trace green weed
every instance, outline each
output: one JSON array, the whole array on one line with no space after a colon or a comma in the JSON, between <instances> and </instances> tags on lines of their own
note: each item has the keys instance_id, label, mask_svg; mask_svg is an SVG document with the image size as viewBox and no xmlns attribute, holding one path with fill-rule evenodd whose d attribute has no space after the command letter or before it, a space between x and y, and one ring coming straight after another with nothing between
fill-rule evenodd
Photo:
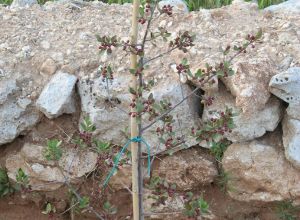
<instances>
[{"instance_id":1,"label":"green weed","mask_svg":"<svg viewBox=\"0 0 300 220\"><path fill-rule=\"evenodd\" d=\"M9 181L9 180L6 170L2 168L0 168L0 197L3 197L12 193L15 191L14 187L13 187Z\"/></svg>"},{"instance_id":2,"label":"green weed","mask_svg":"<svg viewBox=\"0 0 300 220\"><path fill-rule=\"evenodd\" d=\"M299 207L295 207L292 203L292 201L281 201L283 202L279 202L276 208L276 213L278 217L282 220L296 220L298 216L300 210Z\"/></svg>"}]
</instances>

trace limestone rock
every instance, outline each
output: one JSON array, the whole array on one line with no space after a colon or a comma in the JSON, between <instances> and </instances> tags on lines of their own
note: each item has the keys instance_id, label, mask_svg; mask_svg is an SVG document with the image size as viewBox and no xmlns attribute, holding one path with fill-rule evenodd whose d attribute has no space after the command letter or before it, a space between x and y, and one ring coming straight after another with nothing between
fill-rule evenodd
<instances>
[{"instance_id":1,"label":"limestone rock","mask_svg":"<svg viewBox=\"0 0 300 220\"><path fill-rule=\"evenodd\" d=\"M177 153L171 156L166 157L161 160L157 168L153 170L152 176L158 176L166 180L168 183L177 185L177 189L182 190L190 190L195 189L200 186L207 185L213 182L218 173L216 166L212 158L209 157L209 155L200 154L199 150L193 149L187 149Z\"/></svg>"},{"instance_id":2,"label":"limestone rock","mask_svg":"<svg viewBox=\"0 0 300 220\"><path fill-rule=\"evenodd\" d=\"M124 167L119 168L115 175L112 176L109 182L110 187L114 190L117 191L123 189L130 188L132 182L131 173L131 166L122 166Z\"/></svg>"},{"instance_id":3,"label":"limestone rock","mask_svg":"<svg viewBox=\"0 0 300 220\"><path fill-rule=\"evenodd\" d=\"M300 196L300 175L299 170L295 169L286 159L282 150L282 146L279 134L275 132L272 136L266 137L262 139L250 142L235 143L229 146L225 153L222 161L223 167L230 177L229 185L232 189L228 194L233 198L242 201L255 201L268 202L294 199L299 202Z\"/></svg>"},{"instance_id":4,"label":"limestone rock","mask_svg":"<svg viewBox=\"0 0 300 220\"><path fill-rule=\"evenodd\" d=\"M235 63L233 68L236 70L235 75L222 79L226 86L236 98L236 106L242 109L243 112L248 112L252 113L259 110L263 109L265 105L268 101L270 97L270 94L268 90L268 84L272 76L276 74L275 64L271 61L269 57L260 57L254 58L246 57L242 58Z\"/></svg>"},{"instance_id":5,"label":"limestone rock","mask_svg":"<svg viewBox=\"0 0 300 220\"><path fill-rule=\"evenodd\" d=\"M40 117L38 111L36 111L31 100L26 97L21 97L22 89L17 85L17 81L13 79L6 80L0 80L0 141L0 145L11 142L20 134L31 129L39 120Z\"/></svg>"},{"instance_id":6,"label":"limestone rock","mask_svg":"<svg viewBox=\"0 0 300 220\"><path fill-rule=\"evenodd\" d=\"M51 75L55 73L57 69L57 66L54 60L50 58L48 58L42 65L40 69L41 74Z\"/></svg>"},{"instance_id":7,"label":"limestone rock","mask_svg":"<svg viewBox=\"0 0 300 220\"><path fill-rule=\"evenodd\" d=\"M48 161L43 157L44 153L45 147L28 143L26 143L19 152L15 153L11 153L6 160L6 167L8 171L8 176L14 181L18 169L22 168L29 177L31 186L33 190L40 191L52 191L57 189L64 184L65 180L65 175L69 182L75 182L81 177L85 174L93 170L96 165L97 161L97 154L93 152L85 151L80 151L73 149L66 149L62 157L59 162L59 166L63 169L63 175L59 167L55 166L54 161Z\"/></svg>"},{"instance_id":8,"label":"limestone rock","mask_svg":"<svg viewBox=\"0 0 300 220\"><path fill-rule=\"evenodd\" d=\"M109 141L121 145L125 143L126 139L123 131L129 126L129 120L128 116L130 100L130 94L128 91L128 87L130 80L126 74L118 74L115 78L112 83L103 82L101 78L89 79L83 79L79 81L78 88L81 100L81 108L84 116L87 115L96 126L95 136L96 135L103 140ZM179 102L183 97L191 92L191 89L186 85L182 85L172 76L168 76L156 84L151 90L155 99L158 100L168 100L173 104ZM200 107L196 97L192 96L171 113L178 122L174 124L174 131L178 133L189 131L197 122L198 117L197 108ZM155 131L160 122L159 122L144 133L144 137L151 147L151 154L159 153L167 149L165 146L160 143ZM192 140L187 141L187 146L191 146L196 143ZM146 125L151 123L145 120L142 124ZM108 101L110 96L111 102ZM107 90L107 85L110 88ZM146 153L146 148L143 149Z\"/></svg>"},{"instance_id":9,"label":"limestone rock","mask_svg":"<svg viewBox=\"0 0 300 220\"><path fill-rule=\"evenodd\" d=\"M273 5L266 8L264 10L270 11L278 13L283 13L281 12L290 13L300 13L300 2L297 0L288 0L288 1L281 3L277 5Z\"/></svg>"},{"instance_id":10,"label":"limestone rock","mask_svg":"<svg viewBox=\"0 0 300 220\"><path fill-rule=\"evenodd\" d=\"M10 7L13 8L20 8L31 6L35 4L38 4L37 0L14 0L11 5Z\"/></svg>"},{"instance_id":11,"label":"limestone rock","mask_svg":"<svg viewBox=\"0 0 300 220\"><path fill-rule=\"evenodd\" d=\"M290 117L286 115L282 123L283 135L283 143L285 150L285 155L286 157L295 167L300 168L300 120L297 120Z\"/></svg>"},{"instance_id":12,"label":"limestone rock","mask_svg":"<svg viewBox=\"0 0 300 220\"><path fill-rule=\"evenodd\" d=\"M270 92L289 104L288 108L287 109L287 114L293 118L298 119L300 120L300 110L299 112L300 106L300 67L292 67L285 71L280 73L272 77L272 78L269 84Z\"/></svg>"},{"instance_id":13,"label":"limestone rock","mask_svg":"<svg viewBox=\"0 0 300 220\"><path fill-rule=\"evenodd\" d=\"M234 109L232 111L238 115L233 117L235 127L231 132L224 135L231 141L234 142L249 141L262 136L268 131L272 131L276 128L280 121L282 117L282 107L280 101L275 98L276 97L271 97L264 107L251 113L244 113L240 108L236 106L235 102L235 98L221 85L219 91L210 95L215 98L212 105L204 107L203 120L208 120L208 119L217 117L214 112L219 111L224 111L226 107Z\"/></svg>"},{"instance_id":14,"label":"limestone rock","mask_svg":"<svg viewBox=\"0 0 300 220\"><path fill-rule=\"evenodd\" d=\"M148 219L164 219L168 220L175 219L180 219L183 217L182 212L184 208L184 204L183 200L184 199L179 196L175 196L174 198L170 197L165 201L165 204L161 204L157 206L152 205L157 201L150 196L153 196L153 192L150 190L144 190L144 199L143 201L145 212L154 213L148 217L150 218ZM160 213L165 213L163 212L171 213L167 215L159 214Z\"/></svg>"},{"instance_id":15,"label":"limestone rock","mask_svg":"<svg viewBox=\"0 0 300 220\"><path fill-rule=\"evenodd\" d=\"M78 4L73 1L66 3L54 1L42 6L31 7L26 10L11 10L6 7L0 7L0 20L1 24L0 41L0 71L1 78L13 75L17 73L30 75L39 85L23 95L32 97L34 93L39 94L49 76L40 73L40 68L47 58L52 58L56 63L58 69L63 67L65 72L71 73L82 79L96 76L96 70L99 64L104 65L108 61L115 71L128 78L129 60L124 51L116 49L106 60L99 57L98 44L94 34L111 36L116 35L123 39L128 39L128 31L130 24L131 5L110 5L99 2L87 2ZM258 108L263 108L270 95L264 90L265 82L269 84L269 73L288 56L292 58L291 66L300 66L300 42L298 37L300 24L299 14L281 14L263 13L257 9L257 4L236 0L235 4L212 10L201 10L196 12L184 14L175 14L170 18L166 16L161 16L154 21L153 27L157 27L161 23L171 34L171 39L175 38L180 31L189 31L196 34L195 45L187 54L177 50L150 63L150 67L145 73L149 79L153 78L158 81L165 79L165 84L168 88L167 78L163 77L178 76L170 70L172 65L178 64L186 57L190 63L191 68L196 69L204 65L206 61L219 62L222 58L222 54L219 50L220 45L224 48L228 44L234 45L242 43L248 33L254 34L258 28L262 28L264 33L261 42L257 44L255 48L249 48L248 52L232 60L239 69L234 86L240 89L234 94L238 99L239 107L249 111ZM104 104L98 104L108 97L104 97L99 100L94 99L84 112L96 114L93 108L94 102L98 112L101 116L92 116L99 121L99 126L103 127L102 133L98 132L99 138L103 133L104 138L118 137L120 145L124 143L119 131L128 126L126 113L123 119L119 110L112 109L107 114L103 114ZM145 50L146 60L168 50L168 45L158 38L155 47L147 43ZM246 98L239 95L252 94L253 88L257 88L257 92ZM119 105L123 108L128 106L129 100ZM192 118L182 118L183 123L192 121ZM70 19L74 12L78 15L77 19ZM183 129L187 134L190 126L183 126ZM127 88L119 92L125 91L123 97L127 96ZM183 112L182 108L178 113L180 119ZM115 125L110 128L107 122L111 122ZM16 55L21 53L21 57ZM115 75L116 79L120 76ZM247 86L250 81L251 85Z\"/></svg>"},{"instance_id":16,"label":"limestone rock","mask_svg":"<svg viewBox=\"0 0 300 220\"><path fill-rule=\"evenodd\" d=\"M76 112L75 95L75 86L77 79L75 76L65 73L59 72L52 77L50 81L45 87L39 97L36 104L39 109L49 118L54 118L66 113L68 114Z\"/></svg>"},{"instance_id":17,"label":"limestone rock","mask_svg":"<svg viewBox=\"0 0 300 220\"><path fill-rule=\"evenodd\" d=\"M185 209L185 205L183 196L181 195L175 195L172 197L168 197L164 204L154 205L156 201L153 197L154 192L148 189L144 189L144 198L143 203L145 212L147 213L151 213L148 217L149 219L158 220L172 220L174 219L183 220L187 219L187 217L184 213ZM202 219L213 220L218 219L209 209L207 213L202 213L201 217L198 217L199 220Z\"/></svg>"}]
</instances>

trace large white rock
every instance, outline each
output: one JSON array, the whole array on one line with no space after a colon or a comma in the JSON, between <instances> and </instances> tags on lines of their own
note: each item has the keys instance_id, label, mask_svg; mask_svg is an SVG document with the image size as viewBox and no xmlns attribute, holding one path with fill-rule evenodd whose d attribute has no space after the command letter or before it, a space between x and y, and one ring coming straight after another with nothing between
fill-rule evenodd
<instances>
[{"instance_id":1,"label":"large white rock","mask_svg":"<svg viewBox=\"0 0 300 220\"><path fill-rule=\"evenodd\" d=\"M123 145L127 141L124 132L129 126L129 117L128 115L131 96L128 90L128 86L130 83L130 78L127 73L123 73L116 76L112 83L108 82L109 88L109 95L107 90L107 84L99 78L91 79L84 79L79 81L78 88L81 100L82 116L89 116L91 120L96 126L95 135L103 140L110 141L116 144ZM174 130L178 136L184 135L188 135L192 127L196 126L197 120L199 119L198 110L200 107L197 97L192 96L171 112L176 121L174 124ZM188 85L181 85L179 81L173 76L164 76L166 77L156 84L151 90L155 99L159 101L163 99L168 100L173 104L175 104L182 100L182 98L191 92L191 90ZM160 122L159 122L144 133L144 137L151 147L151 154L159 153L167 149L166 147L160 143L155 131ZM187 146L191 146L196 143L190 138L187 138ZM109 101L109 96L110 94L111 101L118 107L112 107ZM144 126L151 123L145 119L142 123Z\"/></svg>"},{"instance_id":2,"label":"large white rock","mask_svg":"<svg viewBox=\"0 0 300 220\"><path fill-rule=\"evenodd\" d=\"M297 120L290 117L286 115L283 121L282 120L283 138L283 144L285 149L285 153L286 157L295 167L300 168L300 120Z\"/></svg>"},{"instance_id":3,"label":"large white rock","mask_svg":"<svg viewBox=\"0 0 300 220\"><path fill-rule=\"evenodd\" d=\"M26 143L22 148L20 152L14 152L8 155L5 165L7 169L9 178L16 181L16 174L19 168L21 168L28 175L32 189L38 191L52 191L57 189L64 184L66 180L65 176L69 182L75 182L81 177L85 174L93 170L96 165L97 161L97 154L93 152L87 151L83 151L72 149L65 149L62 157L59 161L59 167L57 167L53 161L47 161L44 156L44 151L46 147L44 146L37 145Z\"/></svg>"},{"instance_id":4,"label":"large white rock","mask_svg":"<svg viewBox=\"0 0 300 220\"><path fill-rule=\"evenodd\" d=\"M222 160L223 167L230 177L228 184L228 186L233 189L227 193L233 198L242 201L258 201L267 202L287 200L293 198L296 202L300 202L300 172L291 165L285 158L282 145L280 132L274 132L274 133L262 139L250 142L235 143L229 146L226 151Z\"/></svg>"},{"instance_id":5,"label":"large white rock","mask_svg":"<svg viewBox=\"0 0 300 220\"><path fill-rule=\"evenodd\" d=\"M195 149L187 149L170 156L165 157L160 161L158 166L152 171L152 176L158 176L164 179L171 184L175 183L178 190L190 190L195 189L198 187L211 184L218 175L218 171L215 163L213 158L208 155L202 154ZM169 168L172 167L172 169Z\"/></svg>"},{"instance_id":6,"label":"large white rock","mask_svg":"<svg viewBox=\"0 0 300 220\"><path fill-rule=\"evenodd\" d=\"M234 142L249 141L262 136L268 131L272 131L276 128L280 121L282 117L282 107L280 101L274 97L271 97L264 107L251 113L251 114L243 112L241 108L237 107L235 103L235 98L223 87L225 86L220 85L219 91L211 94L215 99L212 105L204 107L203 120L208 120L211 118L215 118L216 114L213 112L220 111L224 111L226 107L234 109L232 111L238 115L233 117L235 127L231 132L224 135L231 141Z\"/></svg>"},{"instance_id":7,"label":"large white rock","mask_svg":"<svg viewBox=\"0 0 300 220\"><path fill-rule=\"evenodd\" d=\"M234 75L229 77L223 78L223 81L226 86L236 98L236 106L242 109L243 112L252 114L264 108L269 99L271 94L268 90L268 84L272 76L276 74L276 66L269 57L264 55L255 57L249 57L245 55L245 57L241 57L234 64L233 68L236 70Z\"/></svg>"},{"instance_id":8,"label":"large white rock","mask_svg":"<svg viewBox=\"0 0 300 220\"><path fill-rule=\"evenodd\" d=\"M22 91L20 87L17 86L16 80L12 79L6 80L0 80L0 145L11 142L20 134L30 129L38 122L40 117L39 112L35 109L31 100L25 97L21 96Z\"/></svg>"},{"instance_id":9,"label":"large white rock","mask_svg":"<svg viewBox=\"0 0 300 220\"><path fill-rule=\"evenodd\" d=\"M289 0L287 1L286 1L277 5L273 5L266 8L263 10L269 11L281 13L283 12L290 13L300 13L300 1L298 0Z\"/></svg>"},{"instance_id":10,"label":"large white rock","mask_svg":"<svg viewBox=\"0 0 300 220\"><path fill-rule=\"evenodd\" d=\"M52 77L50 81L45 87L39 97L36 104L39 109L49 118L54 118L66 113L68 114L76 112L75 91L75 86L77 79L77 77L73 75L67 73L59 72Z\"/></svg>"},{"instance_id":11,"label":"large white rock","mask_svg":"<svg viewBox=\"0 0 300 220\"><path fill-rule=\"evenodd\" d=\"M269 84L269 88L270 92L289 104L289 105L287 109L287 114L291 117L300 120L300 110L299 112L300 106L300 67L291 67L291 68L272 77L272 78Z\"/></svg>"},{"instance_id":12,"label":"large white rock","mask_svg":"<svg viewBox=\"0 0 300 220\"><path fill-rule=\"evenodd\" d=\"M11 5L10 8L22 8L34 5L34 4L38 4L37 0L14 0Z\"/></svg>"}]
</instances>

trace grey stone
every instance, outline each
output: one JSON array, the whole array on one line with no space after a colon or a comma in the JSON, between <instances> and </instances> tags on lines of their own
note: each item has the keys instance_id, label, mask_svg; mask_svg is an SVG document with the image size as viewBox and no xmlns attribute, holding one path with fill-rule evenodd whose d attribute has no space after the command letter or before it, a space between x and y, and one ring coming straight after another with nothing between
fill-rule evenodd
<instances>
[{"instance_id":1,"label":"grey stone","mask_svg":"<svg viewBox=\"0 0 300 220\"><path fill-rule=\"evenodd\" d=\"M34 107L32 101L29 99L20 97L21 89L16 85L16 80L11 79L5 80L0 81L0 113L1 111L0 118L0 145L11 142L20 134L31 129L39 120L40 117L38 111Z\"/></svg>"},{"instance_id":2,"label":"grey stone","mask_svg":"<svg viewBox=\"0 0 300 220\"><path fill-rule=\"evenodd\" d=\"M285 150L285 155L288 160L296 167L300 169L300 120L298 120L291 118L287 114L282 122L283 136L283 143Z\"/></svg>"},{"instance_id":3,"label":"grey stone","mask_svg":"<svg viewBox=\"0 0 300 220\"><path fill-rule=\"evenodd\" d=\"M229 176L228 187L232 188L228 192L232 198L242 201L250 202L254 201L267 202L288 200L293 198L294 202L299 203L300 199L300 172L290 164L285 158L281 141L281 134L276 132L259 140L249 142L235 143L229 146L226 151L222 160L222 164L225 171Z\"/></svg>"},{"instance_id":4,"label":"grey stone","mask_svg":"<svg viewBox=\"0 0 300 220\"><path fill-rule=\"evenodd\" d=\"M272 77L272 78L269 84L269 88L270 92L289 104L288 108L287 109L287 114L293 118L298 119L300 120L300 110L299 112L300 106L300 67L291 67L291 68Z\"/></svg>"},{"instance_id":5,"label":"grey stone","mask_svg":"<svg viewBox=\"0 0 300 220\"><path fill-rule=\"evenodd\" d=\"M262 136L268 131L274 131L280 121L282 117L282 106L279 100L274 97L271 97L264 107L251 113L243 112L240 108L236 106L235 98L221 85L218 92L210 94L211 96L215 98L212 105L204 107L203 120L207 120L218 117L218 116L215 112L225 111L226 107L231 108L236 115L232 118L235 126L231 133L226 133L225 135L229 140L235 142L248 141Z\"/></svg>"},{"instance_id":6,"label":"grey stone","mask_svg":"<svg viewBox=\"0 0 300 220\"><path fill-rule=\"evenodd\" d=\"M158 176L166 180L169 184L175 183L178 190L190 190L198 188L200 186L208 185L212 183L217 176L218 172L216 165L214 162L214 158L210 157L206 154L202 154L195 149L187 149L161 159L158 166L153 170L152 175L154 176ZM172 167L172 169L169 168Z\"/></svg>"},{"instance_id":7,"label":"grey stone","mask_svg":"<svg viewBox=\"0 0 300 220\"><path fill-rule=\"evenodd\" d=\"M11 5L10 7L13 8L22 8L34 5L34 4L38 4L37 0L14 0Z\"/></svg>"},{"instance_id":8,"label":"grey stone","mask_svg":"<svg viewBox=\"0 0 300 220\"><path fill-rule=\"evenodd\" d=\"M129 105L131 101L131 97L128 91L128 86L130 83L130 78L125 74L116 74L112 83L103 82L101 78L91 79L81 79L78 84L78 90L80 95L81 101L82 117L89 116L91 120L96 126L95 135L104 140L113 142L113 143L121 145L125 143L127 134L124 134L124 130L129 127L129 119L128 115L129 109ZM200 107L200 103L196 96L192 96L184 102L171 113L178 122L174 124L173 130L178 134L189 134L191 127L195 127L199 118L198 111ZM191 92L191 88L187 85L180 85L180 82L173 76L164 76L151 90L155 99L160 100L164 99L169 101L174 104L180 101L183 97ZM158 137L155 131L157 126L161 126L160 121L148 130L144 132L144 137L151 147L151 154L161 153L167 149L164 145L159 143ZM196 144L196 142L190 138L187 138L186 146L192 146ZM143 124L146 125L150 123L146 118ZM112 105L109 101L109 96L114 104ZM146 147L142 149L146 152ZM106 89L108 84L109 90ZM146 93L144 97L148 97Z\"/></svg>"},{"instance_id":9,"label":"grey stone","mask_svg":"<svg viewBox=\"0 0 300 220\"><path fill-rule=\"evenodd\" d=\"M70 114L76 112L75 91L75 85L77 80L76 76L65 73L59 72L52 77L49 83L45 86L36 103L37 107L49 118L54 118L59 116L65 113Z\"/></svg>"},{"instance_id":10,"label":"grey stone","mask_svg":"<svg viewBox=\"0 0 300 220\"><path fill-rule=\"evenodd\" d=\"M284 12L289 13L300 13L300 1L298 0L288 0L288 1L275 5L270 6L264 9L264 10L269 11L280 13Z\"/></svg>"},{"instance_id":11,"label":"grey stone","mask_svg":"<svg viewBox=\"0 0 300 220\"><path fill-rule=\"evenodd\" d=\"M20 152L14 152L8 155L6 161L5 165L7 169L9 178L15 181L16 179L16 173L20 167L28 176L30 181L29 183L34 191L52 191L57 189L63 185L67 181L72 183L76 183L83 175L90 172L95 168L97 161L97 154L93 152L89 151L82 151L71 148L64 149L62 157L59 161L57 166L53 161L46 160L44 156L45 146L35 145L30 143L27 143L21 148Z\"/></svg>"}]
</instances>

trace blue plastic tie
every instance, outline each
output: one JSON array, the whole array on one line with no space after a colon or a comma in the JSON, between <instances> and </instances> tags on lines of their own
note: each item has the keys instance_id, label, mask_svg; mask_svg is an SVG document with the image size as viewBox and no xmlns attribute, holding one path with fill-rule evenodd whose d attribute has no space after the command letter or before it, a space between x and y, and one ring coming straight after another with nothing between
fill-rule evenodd
<instances>
[{"instance_id":1,"label":"blue plastic tie","mask_svg":"<svg viewBox=\"0 0 300 220\"><path fill-rule=\"evenodd\" d=\"M105 181L104 182L103 186L105 187L116 170L117 167L119 163L120 159L124 152L128 147L131 142L144 143L146 145L148 153L148 175L150 176L151 163L150 160L150 145L141 137L138 136L130 139L129 139L118 154L114 163L114 165L112 169L108 175Z\"/></svg>"}]
</instances>

